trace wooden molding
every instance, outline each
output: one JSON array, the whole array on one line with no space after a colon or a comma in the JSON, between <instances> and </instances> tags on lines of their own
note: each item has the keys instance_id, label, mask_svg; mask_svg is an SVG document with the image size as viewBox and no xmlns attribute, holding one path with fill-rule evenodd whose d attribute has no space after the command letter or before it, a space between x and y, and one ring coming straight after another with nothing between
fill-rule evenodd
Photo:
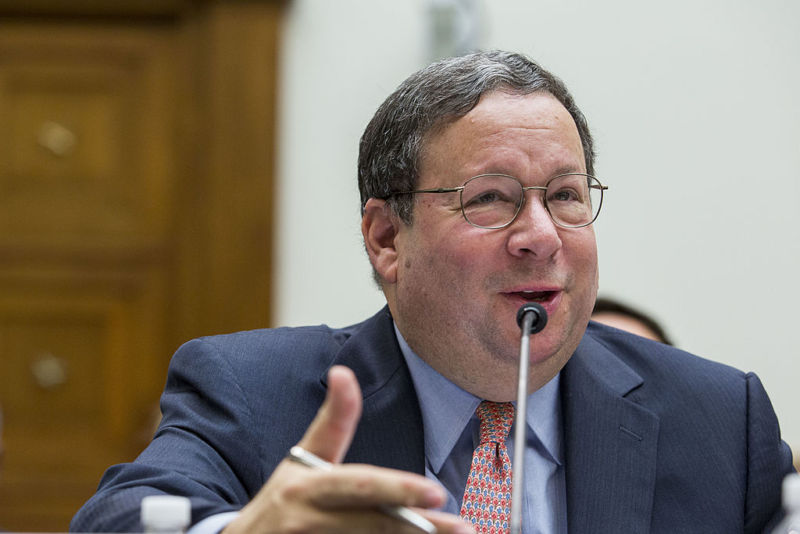
<instances>
[{"instance_id":1,"label":"wooden molding","mask_svg":"<svg viewBox=\"0 0 800 534\"><path fill-rule=\"evenodd\" d=\"M289 0L23 0L0 0L0 16L12 15L25 16L98 16L165 17L175 16L210 4L241 4L245 3L264 4L284 4Z\"/></svg>"}]
</instances>

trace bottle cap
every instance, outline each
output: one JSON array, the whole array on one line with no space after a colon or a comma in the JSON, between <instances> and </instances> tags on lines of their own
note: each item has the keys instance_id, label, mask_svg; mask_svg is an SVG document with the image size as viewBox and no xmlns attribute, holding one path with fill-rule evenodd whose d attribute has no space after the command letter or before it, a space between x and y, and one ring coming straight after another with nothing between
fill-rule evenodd
<instances>
[{"instance_id":1,"label":"bottle cap","mask_svg":"<svg viewBox=\"0 0 800 534\"><path fill-rule=\"evenodd\" d=\"M143 526L150 529L175 530L179 530L183 529L189 525L191 512L190 501L187 497L163 495L144 496L141 503L141 521Z\"/></svg>"},{"instance_id":2,"label":"bottle cap","mask_svg":"<svg viewBox=\"0 0 800 534\"><path fill-rule=\"evenodd\" d=\"M796 511L800 510L800 474L794 473L785 477L782 487L782 499L784 508L788 511Z\"/></svg>"}]
</instances>

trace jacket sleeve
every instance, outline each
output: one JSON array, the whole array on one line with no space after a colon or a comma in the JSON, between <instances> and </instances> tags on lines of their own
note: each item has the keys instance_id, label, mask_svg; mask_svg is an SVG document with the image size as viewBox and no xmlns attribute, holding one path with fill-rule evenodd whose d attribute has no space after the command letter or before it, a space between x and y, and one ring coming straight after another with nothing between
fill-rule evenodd
<instances>
[{"instance_id":1,"label":"jacket sleeve","mask_svg":"<svg viewBox=\"0 0 800 534\"><path fill-rule=\"evenodd\" d=\"M145 495L164 494L189 496L192 503L192 522L196 523L208 516L240 509L261 486L265 478L259 457L261 445L251 431L254 427L249 403L228 362L210 342L194 340L181 347L171 361L165 390L161 400L163 418L152 442L134 462L111 467L104 474L97 492L79 511L71 523L71 530L83 532L129 532L139 529L140 502Z\"/></svg>"},{"instance_id":2,"label":"jacket sleeve","mask_svg":"<svg viewBox=\"0 0 800 534\"><path fill-rule=\"evenodd\" d=\"M748 454L745 521L745 532L752 533L770 532L782 518L781 501L781 482L786 475L795 471L792 462L792 454L788 445L781 440L778 422L771 403L759 378L752 372L746 375L747 387L747 408Z\"/></svg>"}]
</instances>

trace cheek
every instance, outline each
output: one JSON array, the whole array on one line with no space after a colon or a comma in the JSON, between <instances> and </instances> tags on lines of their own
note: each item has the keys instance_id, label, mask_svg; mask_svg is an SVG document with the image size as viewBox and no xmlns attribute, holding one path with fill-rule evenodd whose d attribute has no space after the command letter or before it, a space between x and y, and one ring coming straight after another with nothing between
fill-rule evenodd
<instances>
[{"instance_id":1,"label":"cheek","mask_svg":"<svg viewBox=\"0 0 800 534\"><path fill-rule=\"evenodd\" d=\"M597 251L594 241L585 244L577 258L578 263L587 283L594 285L597 285L598 269Z\"/></svg>"},{"instance_id":2,"label":"cheek","mask_svg":"<svg viewBox=\"0 0 800 534\"><path fill-rule=\"evenodd\" d=\"M569 261L576 278L577 284L580 288L580 292L587 300L591 300L592 305L597 292L599 276L597 252L596 242L592 230L583 234L574 236L578 239L572 240L569 245Z\"/></svg>"},{"instance_id":3,"label":"cheek","mask_svg":"<svg viewBox=\"0 0 800 534\"><path fill-rule=\"evenodd\" d=\"M571 248L576 266L588 273L597 271L597 249L595 235L590 225L589 227L579 230L580 233L576 233L571 243Z\"/></svg>"},{"instance_id":4,"label":"cheek","mask_svg":"<svg viewBox=\"0 0 800 534\"><path fill-rule=\"evenodd\" d=\"M588 251L585 259L583 276L585 283L582 306L582 314L586 316L586 320L591 315L597 295L599 284L599 271L597 259L596 248L592 247L591 251Z\"/></svg>"},{"instance_id":5,"label":"cheek","mask_svg":"<svg viewBox=\"0 0 800 534\"><path fill-rule=\"evenodd\" d=\"M449 220L443 216L438 225L429 225L415 238L413 257L416 269L423 270L432 274L437 274L469 271L481 265L481 258L486 258L491 243L485 238L489 236L480 233L485 231L466 225L460 215Z\"/></svg>"}]
</instances>

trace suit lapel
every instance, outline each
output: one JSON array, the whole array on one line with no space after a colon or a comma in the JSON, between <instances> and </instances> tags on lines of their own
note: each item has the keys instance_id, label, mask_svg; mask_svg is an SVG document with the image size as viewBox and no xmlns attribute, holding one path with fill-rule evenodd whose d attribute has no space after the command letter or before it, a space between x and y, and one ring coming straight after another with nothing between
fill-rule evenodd
<instances>
[{"instance_id":1,"label":"suit lapel","mask_svg":"<svg viewBox=\"0 0 800 534\"><path fill-rule=\"evenodd\" d=\"M568 526L570 532L644 532L649 531L655 479L658 427L657 416L625 397L643 384L641 378L588 333L562 372L562 397L566 470Z\"/></svg>"},{"instance_id":2,"label":"suit lapel","mask_svg":"<svg viewBox=\"0 0 800 534\"><path fill-rule=\"evenodd\" d=\"M363 394L363 413L351 446L345 459L346 462L365 463L424 474L424 437L421 413L411 377L397 342L389 309L385 308L375 316L363 324L359 330L350 337L334 360L331 365L344 365L352 369L357 377ZM326 371L322 379L325 384Z\"/></svg>"}]
</instances>

